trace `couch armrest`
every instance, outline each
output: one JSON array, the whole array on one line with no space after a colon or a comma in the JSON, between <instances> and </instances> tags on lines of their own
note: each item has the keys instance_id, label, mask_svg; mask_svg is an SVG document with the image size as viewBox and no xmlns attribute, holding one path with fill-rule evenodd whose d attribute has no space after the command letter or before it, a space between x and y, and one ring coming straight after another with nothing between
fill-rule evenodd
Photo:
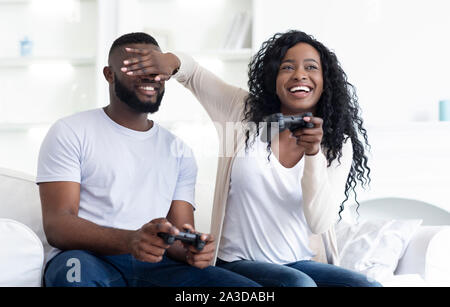
<instances>
[{"instance_id":1,"label":"couch armrest","mask_svg":"<svg viewBox=\"0 0 450 307\"><path fill-rule=\"evenodd\" d=\"M28 287L33 286L37 287L41 286L42 273L44 262L44 251L42 243L35 233L29 228L23 224L13 220L0 218L0 287Z\"/></svg>"},{"instance_id":2,"label":"couch armrest","mask_svg":"<svg viewBox=\"0 0 450 307\"><path fill-rule=\"evenodd\" d=\"M408 245L403 256L399 261L395 274L397 275L408 274L420 274L424 280L436 282L450 282L450 264L447 259L450 259L450 226L422 226L414 235Z\"/></svg>"}]
</instances>

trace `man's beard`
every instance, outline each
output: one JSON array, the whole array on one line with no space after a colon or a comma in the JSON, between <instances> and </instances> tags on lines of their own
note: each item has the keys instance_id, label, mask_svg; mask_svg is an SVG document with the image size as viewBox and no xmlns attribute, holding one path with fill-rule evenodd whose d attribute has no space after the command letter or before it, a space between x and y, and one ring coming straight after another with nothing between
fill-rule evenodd
<instances>
[{"instance_id":1,"label":"man's beard","mask_svg":"<svg viewBox=\"0 0 450 307\"><path fill-rule=\"evenodd\" d=\"M119 81L117 77L115 77L114 86L115 93L118 98L133 110L139 113L153 113L157 112L160 106L162 99L164 95L164 91L163 91L157 95L157 99L155 103L150 102L146 103L141 101L137 96L135 92L129 90Z\"/></svg>"}]
</instances>

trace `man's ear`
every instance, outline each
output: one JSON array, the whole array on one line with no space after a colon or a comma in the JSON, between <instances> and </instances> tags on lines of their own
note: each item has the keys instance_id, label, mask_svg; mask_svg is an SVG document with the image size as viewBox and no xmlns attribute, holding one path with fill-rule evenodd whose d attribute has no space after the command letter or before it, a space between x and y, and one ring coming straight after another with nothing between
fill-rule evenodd
<instances>
[{"instance_id":1,"label":"man's ear","mask_svg":"<svg viewBox=\"0 0 450 307\"><path fill-rule=\"evenodd\" d=\"M114 81L114 74L110 68L111 67L107 66L105 68L104 66L103 73L105 78L108 82L108 83L112 84Z\"/></svg>"}]
</instances>

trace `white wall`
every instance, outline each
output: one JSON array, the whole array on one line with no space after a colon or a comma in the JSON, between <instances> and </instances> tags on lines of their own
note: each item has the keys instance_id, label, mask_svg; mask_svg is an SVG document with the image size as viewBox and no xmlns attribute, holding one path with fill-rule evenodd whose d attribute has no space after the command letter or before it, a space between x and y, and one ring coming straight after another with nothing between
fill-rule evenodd
<instances>
[{"instance_id":1,"label":"white wall","mask_svg":"<svg viewBox=\"0 0 450 307\"><path fill-rule=\"evenodd\" d=\"M417 122L405 123L369 124L367 128L370 140L371 148L369 155L369 166L371 170L372 183L369 190L365 191L361 189L358 190L358 200L364 200L388 197L399 197L420 200L433 204L450 212L450 199L449 195L450 179L450 122L437 122L433 123Z\"/></svg>"},{"instance_id":2,"label":"white wall","mask_svg":"<svg viewBox=\"0 0 450 307\"><path fill-rule=\"evenodd\" d=\"M2 0L0 4L0 35L2 39L2 48L0 48L0 167L10 168L32 174L36 173L38 151L42 140L50 124L59 118L95 106L96 100L96 76L101 73L96 68L95 61L97 44L97 2L92 0ZM20 42L26 35L33 43L32 54L28 57L20 57Z\"/></svg>"},{"instance_id":3,"label":"white wall","mask_svg":"<svg viewBox=\"0 0 450 307\"><path fill-rule=\"evenodd\" d=\"M97 33L97 1L46 0L42 1L18 1L0 2L0 32L3 44L0 50L0 124L15 123L51 123L60 117L88 108L94 104L96 100L95 74L95 60ZM32 54L27 58L20 58L20 42L26 35L33 43Z\"/></svg>"},{"instance_id":4,"label":"white wall","mask_svg":"<svg viewBox=\"0 0 450 307\"><path fill-rule=\"evenodd\" d=\"M428 121L438 119L438 100L450 98L450 40L448 36L450 32L450 2L446 0L323 0L308 1L302 0L256 0L255 7L254 46L260 46L262 42L277 32L283 32L289 29L298 29L313 35L336 53L351 82L356 86L365 119L369 122Z\"/></svg>"}]
</instances>

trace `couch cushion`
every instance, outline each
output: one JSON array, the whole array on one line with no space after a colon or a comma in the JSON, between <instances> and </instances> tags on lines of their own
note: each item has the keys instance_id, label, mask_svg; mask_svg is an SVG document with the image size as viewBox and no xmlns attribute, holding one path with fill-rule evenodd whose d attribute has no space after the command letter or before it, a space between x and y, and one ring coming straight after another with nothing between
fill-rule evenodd
<instances>
[{"instance_id":1,"label":"couch cushion","mask_svg":"<svg viewBox=\"0 0 450 307\"><path fill-rule=\"evenodd\" d=\"M1 249L0 256L0 286L6 287L19 286L29 287L33 286L37 287L41 285L42 272L44 261L44 251L42 243L35 233L31 229L19 222L12 220L0 218L0 245Z\"/></svg>"},{"instance_id":2,"label":"couch cushion","mask_svg":"<svg viewBox=\"0 0 450 307\"><path fill-rule=\"evenodd\" d=\"M41 208L38 185L36 185L34 176L11 170L0 168L0 218L5 218L17 221L29 227L41 240L44 246L45 253L48 253L51 249L47 242L43 229Z\"/></svg>"},{"instance_id":3,"label":"couch cushion","mask_svg":"<svg viewBox=\"0 0 450 307\"><path fill-rule=\"evenodd\" d=\"M413 235L419 228L422 222L421 220L373 220L352 224L342 222L336 227L338 246L341 258L341 266L363 273L372 278L380 282L392 278L399 260L403 255Z\"/></svg>"}]
</instances>

